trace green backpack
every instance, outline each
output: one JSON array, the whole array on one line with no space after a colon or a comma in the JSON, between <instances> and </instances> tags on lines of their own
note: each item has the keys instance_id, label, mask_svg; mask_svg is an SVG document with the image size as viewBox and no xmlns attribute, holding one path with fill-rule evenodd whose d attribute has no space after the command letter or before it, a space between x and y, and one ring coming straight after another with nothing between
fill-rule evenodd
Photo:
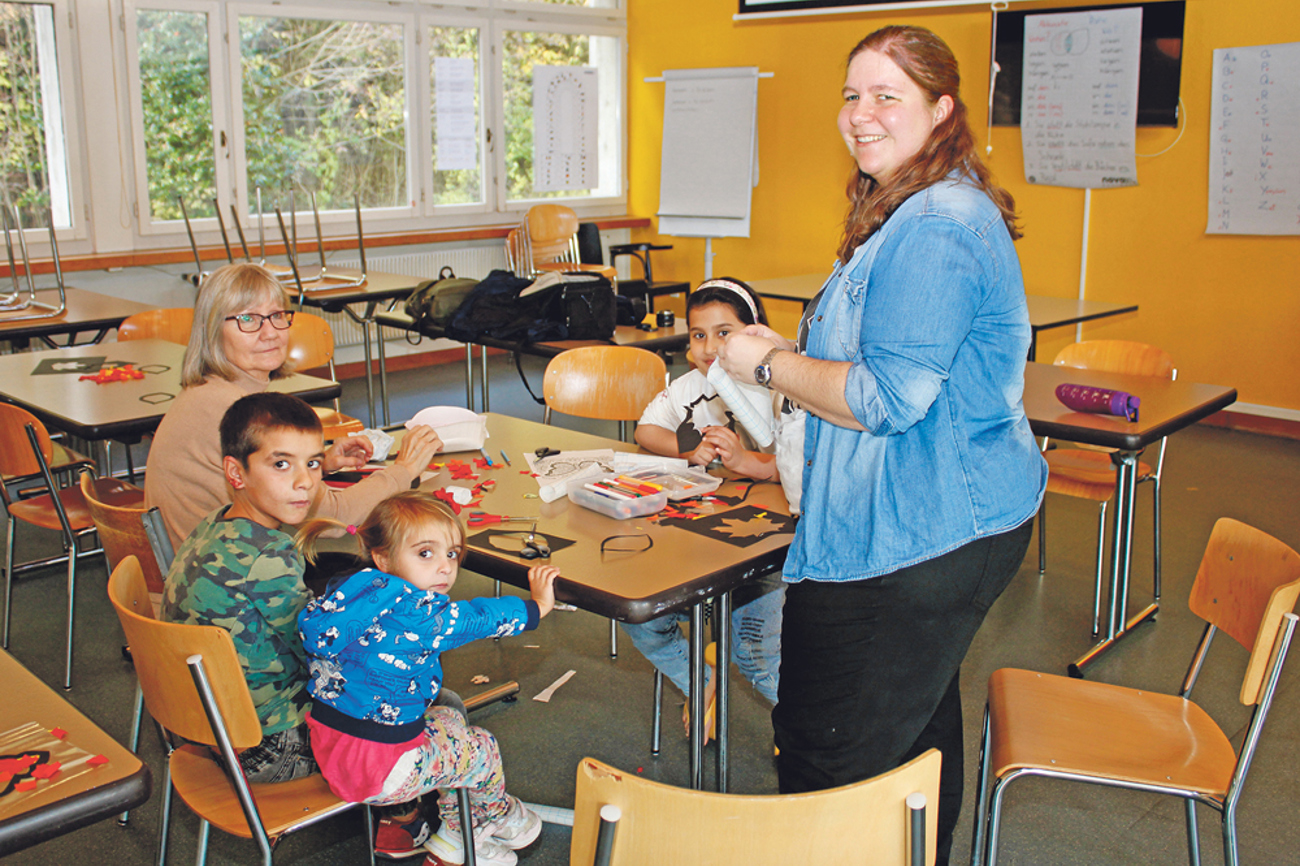
<instances>
[{"instance_id":1,"label":"green backpack","mask_svg":"<svg viewBox=\"0 0 1300 866\"><path fill-rule=\"evenodd\" d=\"M456 277L450 266L443 266L439 272L438 278L419 284L408 298L404 308L417 325L428 323L439 328L443 327L460 306L471 290L479 284L478 280Z\"/></svg>"}]
</instances>

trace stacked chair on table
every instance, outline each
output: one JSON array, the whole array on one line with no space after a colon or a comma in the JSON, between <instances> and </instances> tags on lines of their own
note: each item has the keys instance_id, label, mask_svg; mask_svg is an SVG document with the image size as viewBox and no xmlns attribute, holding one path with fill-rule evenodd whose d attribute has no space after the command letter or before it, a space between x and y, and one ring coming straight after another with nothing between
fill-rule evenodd
<instances>
[{"instance_id":1,"label":"stacked chair on table","mask_svg":"<svg viewBox=\"0 0 1300 866\"><path fill-rule=\"evenodd\" d=\"M1215 524L1191 590L1189 606L1207 624L1177 696L1024 670L1002 669L993 672L988 687L973 841L973 863L995 866L1006 786L1025 775L1082 782L1178 797L1184 799L1190 863L1200 863L1195 803L1207 805L1221 814L1225 864L1237 866L1236 814L1244 782L1256 751L1298 619L1292 611L1300 594L1300 557L1289 546L1250 526L1225 518ZM1251 653L1238 697L1243 705L1252 708L1240 749L1201 707L1189 700L1215 634L1221 630ZM1236 738L1237 724L1228 728ZM1116 831L1132 826L1127 820Z\"/></svg>"},{"instance_id":2,"label":"stacked chair on table","mask_svg":"<svg viewBox=\"0 0 1300 866\"><path fill-rule=\"evenodd\" d=\"M612 284L616 284L616 270L611 266L600 264L586 264L581 261L577 238L579 223L576 213L570 208L556 204L540 204L529 209L519 229L513 230L506 243L507 258L514 273L521 276L529 276L548 271L579 271L604 275Z\"/></svg>"},{"instance_id":3,"label":"stacked chair on table","mask_svg":"<svg viewBox=\"0 0 1300 866\"><path fill-rule=\"evenodd\" d=\"M76 484L61 485L54 472L69 478L74 468L92 468L91 461L65 449L57 452L42 422L24 409L8 404L0 404L0 494L8 516L6 545L3 647L8 649L12 616L12 585L15 574L66 562L67 606L66 654L64 689L72 688L73 644L77 561L82 557L100 554L100 548L80 550L79 539L94 534L95 527L80 489ZM61 534L63 555L15 564L15 530L17 521ZM143 500L143 491L125 482L111 478L93 478L91 483L98 499L120 505L139 505ZM29 495L30 483L44 484L37 495Z\"/></svg>"},{"instance_id":4,"label":"stacked chair on table","mask_svg":"<svg viewBox=\"0 0 1300 866\"><path fill-rule=\"evenodd\" d=\"M1044 454L1050 470L1046 492L1091 500L1099 504L1094 590L1092 636L1100 634L1106 512L1116 490L1116 474L1109 450L1084 447L1051 447L1044 439ZM1067 345L1056 357L1054 365L1097 371L1154 377L1173 380L1177 374L1169 355L1159 348L1140 343L1114 340L1094 340ZM1151 483L1153 490L1153 595L1157 602L1161 596L1161 539L1160 482L1167 440L1161 438L1154 468L1146 462L1138 462L1137 483ZM1046 498L1039 513L1039 573L1046 571Z\"/></svg>"}]
</instances>

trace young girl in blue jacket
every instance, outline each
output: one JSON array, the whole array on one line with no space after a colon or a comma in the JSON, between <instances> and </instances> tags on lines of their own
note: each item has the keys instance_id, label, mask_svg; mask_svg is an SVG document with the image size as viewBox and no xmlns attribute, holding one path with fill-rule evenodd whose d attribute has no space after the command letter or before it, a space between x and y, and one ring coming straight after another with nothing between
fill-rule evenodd
<instances>
[{"instance_id":1,"label":"young girl in blue jacket","mask_svg":"<svg viewBox=\"0 0 1300 866\"><path fill-rule=\"evenodd\" d=\"M308 658L313 706L309 718L313 753L332 791L344 799L376 805L404 804L437 789L442 827L427 843L427 866L448 866L465 862L454 788L469 787L479 864L513 865L517 859L514 851L531 843L541 832L540 818L506 793L500 751L491 732L469 725L458 709L436 703L442 684L441 652L477 639L515 635L532 628L553 609L556 567L536 565L528 574L532 600L509 597L452 601L448 596L466 548L463 528L449 508L429 494L411 490L382 501L360 527L349 527L374 567L361 569L307 605L299 617L299 629ZM309 558L317 537L340 524L318 519L304 526L297 541Z\"/></svg>"}]
</instances>

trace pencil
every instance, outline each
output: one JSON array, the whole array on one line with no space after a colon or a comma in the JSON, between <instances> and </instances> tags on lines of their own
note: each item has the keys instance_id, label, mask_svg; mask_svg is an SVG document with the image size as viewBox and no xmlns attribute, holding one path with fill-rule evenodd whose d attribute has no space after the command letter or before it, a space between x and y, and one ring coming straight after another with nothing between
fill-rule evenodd
<instances>
[{"instance_id":1,"label":"pencil","mask_svg":"<svg viewBox=\"0 0 1300 866\"><path fill-rule=\"evenodd\" d=\"M511 466L512 465L510 460L504 451L505 450L501 450L500 453L502 458L507 466Z\"/></svg>"}]
</instances>

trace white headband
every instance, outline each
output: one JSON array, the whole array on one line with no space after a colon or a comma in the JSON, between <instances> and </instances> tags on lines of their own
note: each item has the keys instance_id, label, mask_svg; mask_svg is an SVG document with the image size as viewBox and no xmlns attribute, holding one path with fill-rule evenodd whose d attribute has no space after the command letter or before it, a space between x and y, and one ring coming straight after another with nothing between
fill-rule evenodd
<instances>
[{"instance_id":1,"label":"white headband","mask_svg":"<svg viewBox=\"0 0 1300 866\"><path fill-rule=\"evenodd\" d=\"M706 281L696 288L696 292L709 288L719 288L727 290L740 297L750 311L754 324L761 324L760 319L755 302L748 292L729 280L721 279L714 279Z\"/></svg>"}]
</instances>

